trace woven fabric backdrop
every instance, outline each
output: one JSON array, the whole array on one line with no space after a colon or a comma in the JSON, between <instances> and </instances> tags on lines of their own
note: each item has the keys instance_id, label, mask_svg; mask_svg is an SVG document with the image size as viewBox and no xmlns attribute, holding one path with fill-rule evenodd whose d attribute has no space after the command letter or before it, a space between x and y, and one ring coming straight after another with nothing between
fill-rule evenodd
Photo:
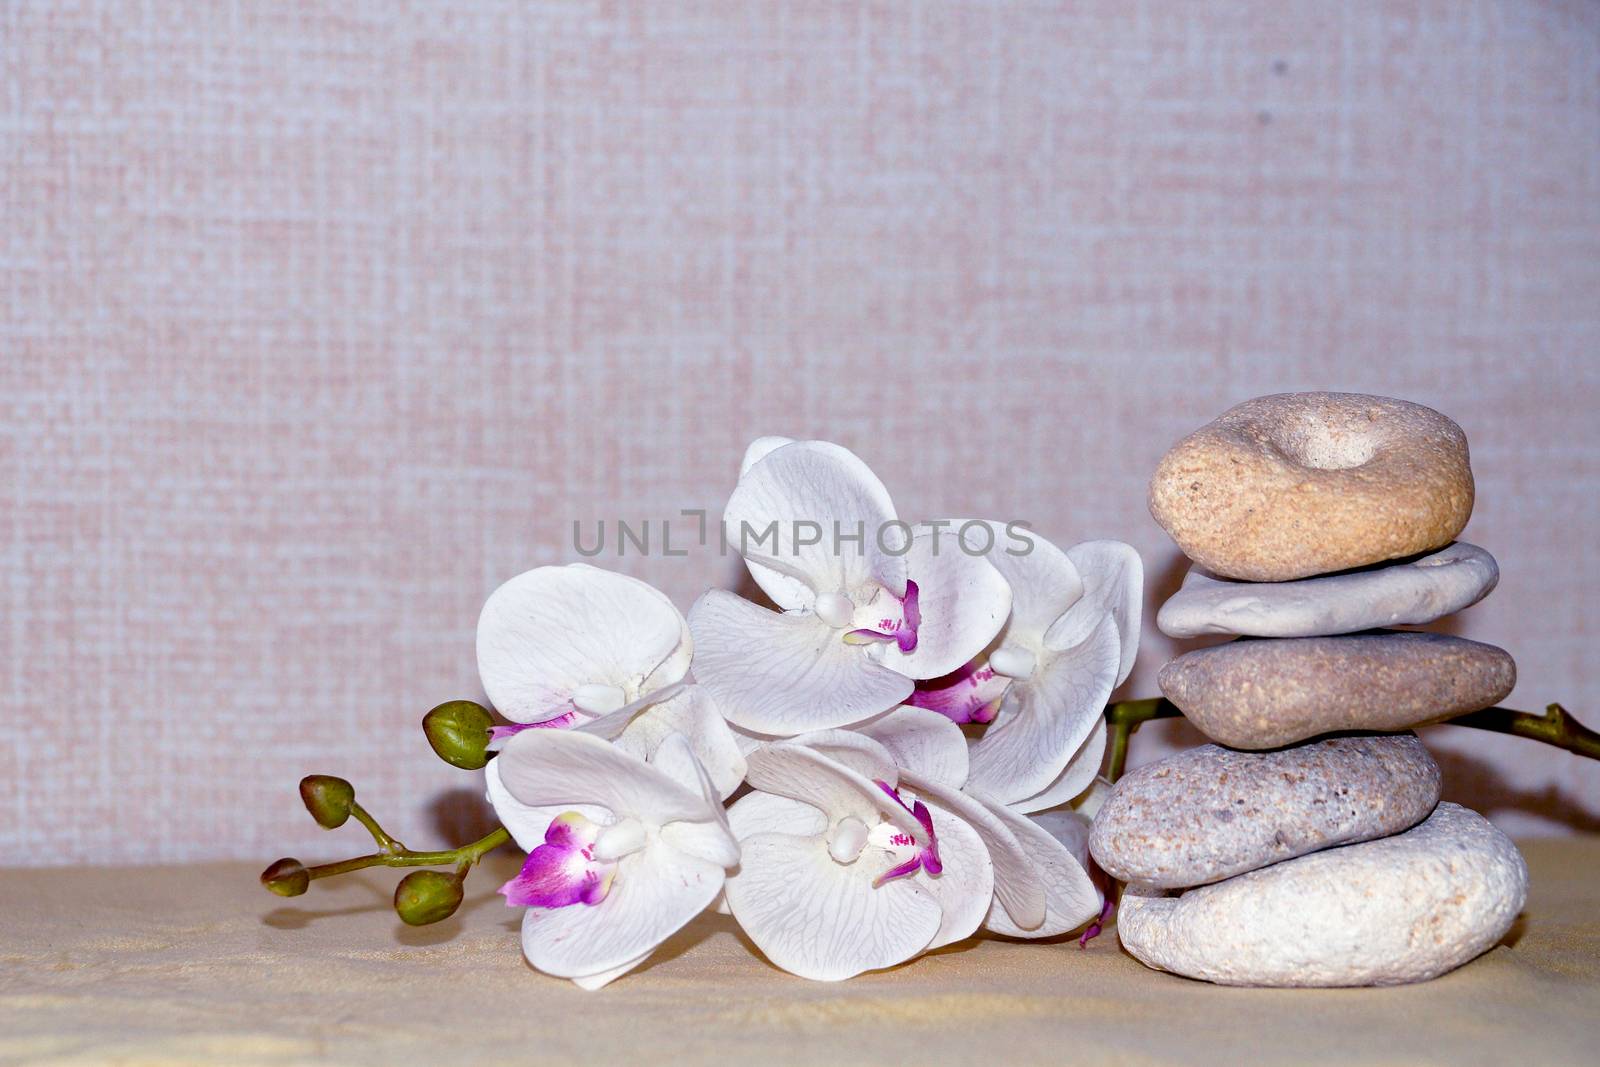
<instances>
[{"instance_id":1,"label":"woven fabric backdrop","mask_svg":"<svg viewBox=\"0 0 1600 1067\"><path fill-rule=\"evenodd\" d=\"M1182 577L1176 552L1145 511L1145 483L1165 447L1238 400L1281 389L1341 388L1409 397L1453 415L1470 435L1480 503L1466 536L1499 556L1501 588L1450 627L1510 648L1521 667L1513 707L1561 700L1599 726L1596 523L1600 509L1600 6L1588 2L1188 3L621 3L5 3L0 14L0 863L122 862L351 852L361 836L322 837L300 809L293 784L309 770L348 775L373 809L414 846L474 830L478 782L434 760L415 725L434 702L478 694L472 637L482 599L519 570L574 559L571 523L672 518L688 507L720 513L746 441L765 432L831 438L860 452L910 515L1024 518L1057 542L1118 536L1145 554L1152 608ZM1516 832L1600 829L1600 767L1532 743L1443 727L1430 732L1452 795ZM688 556L598 560L655 582L685 609L708 586L738 583L739 561L697 549ZM1146 695L1172 647L1149 623L1130 695ZM1172 723L1135 738L1135 763L1197 736Z\"/></svg>"}]
</instances>

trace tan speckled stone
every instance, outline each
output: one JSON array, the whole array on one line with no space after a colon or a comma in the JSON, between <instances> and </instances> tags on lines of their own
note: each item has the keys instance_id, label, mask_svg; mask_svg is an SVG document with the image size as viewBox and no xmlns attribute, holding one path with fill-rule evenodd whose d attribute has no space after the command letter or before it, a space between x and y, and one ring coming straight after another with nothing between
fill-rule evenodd
<instances>
[{"instance_id":1,"label":"tan speckled stone","mask_svg":"<svg viewBox=\"0 0 1600 1067\"><path fill-rule=\"evenodd\" d=\"M1475 493L1466 439L1457 423L1427 407L1391 398L1343 393L1295 393L1260 397L1240 404L1174 446L1162 459L1148 489L1151 514L1189 557L1220 576L1255 581L1280 581L1363 566L1439 548L1453 540L1470 517Z\"/></svg>"},{"instance_id":2,"label":"tan speckled stone","mask_svg":"<svg viewBox=\"0 0 1600 1067\"><path fill-rule=\"evenodd\" d=\"M1527 899L1528 870L1514 843L1480 816L1455 804L1441 803L1425 822L1397 836L1319 852L1170 897L1151 887L1130 885L1121 900L1116 928L1123 947L1147 966L1220 984L1295 987L1386 985L1425 981L1458 967L1495 945L1506 933Z\"/></svg>"},{"instance_id":3,"label":"tan speckled stone","mask_svg":"<svg viewBox=\"0 0 1600 1067\"><path fill-rule=\"evenodd\" d=\"M1415 735L1337 737L1270 752L1242 752L1206 744L1134 770L1119 781L1094 819L1089 848L1100 867L1119 880L1169 889L1201 885L1326 848L1396 834L1425 819L1439 801L1441 772Z\"/></svg>"},{"instance_id":4,"label":"tan speckled stone","mask_svg":"<svg viewBox=\"0 0 1600 1067\"><path fill-rule=\"evenodd\" d=\"M1187 653L1165 664L1157 678L1162 691L1200 731L1224 745L1246 749L1272 748L1326 733L1345 730L1403 730L1493 705L1511 691L1516 679L1515 662L1501 648L1452 636L1397 631L1338 636L1273 640L1244 639Z\"/></svg>"}]
</instances>

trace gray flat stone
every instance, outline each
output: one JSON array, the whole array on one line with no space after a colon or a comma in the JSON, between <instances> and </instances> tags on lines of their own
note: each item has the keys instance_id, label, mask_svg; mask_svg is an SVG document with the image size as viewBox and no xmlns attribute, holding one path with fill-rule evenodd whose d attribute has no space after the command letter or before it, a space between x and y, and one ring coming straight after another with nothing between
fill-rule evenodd
<instances>
[{"instance_id":1,"label":"gray flat stone","mask_svg":"<svg viewBox=\"0 0 1600 1067\"><path fill-rule=\"evenodd\" d=\"M1479 601L1495 587L1500 572L1492 555L1477 546L1460 542L1420 559L1366 571L1278 583L1250 583L1218 579L1198 568L1190 569L1181 589L1162 606L1157 617L1158 628L1167 635L1182 638L1214 634L1291 637L1343 634L1387 626L1424 624L1454 613Z\"/></svg>"},{"instance_id":2,"label":"gray flat stone","mask_svg":"<svg viewBox=\"0 0 1600 1067\"><path fill-rule=\"evenodd\" d=\"M1525 903L1529 873L1512 841L1480 816L1455 804L1442 803L1426 821L1401 835L1313 854L1170 897L1151 887L1129 886L1121 901L1116 925L1122 946L1149 967L1227 985L1298 987L1389 985L1428 980L1462 965L1500 942Z\"/></svg>"},{"instance_id":3,"label":"gray flat stone","mask_svg":"<svg viewBox=\"0 0 1600 1067\"><path fill-rule=\"evenodd\" d=\"M1188 653L1165 664L1157 678L1162 691L1207 737L1234 748L1261 749L1277 747L1322 734L1346 730L1403 730L1493 705L1512 690L1516 677L1515 662L1503 649L1457 637L1427 633L1381 631L1367 634L1264 640L1248 638Z\"/></svg>"},{"instance_id":4,"label":"gray flat stone","mask_svg":"<svg viewBox=\"0 0 1600 1067\"><path fill-rule=\"evenodd\" d=\"M1100 867L1119 880L1168 889L1202 885L1330 847L1392 835L1419 823L1436 807L1440 792L1440 769L1416 736L1408 734L1338 737L1271 752L1242 752L1206 744L1132 771L1119 781L1093 821L1089 848Z\"/></svg>"}]
</instances>

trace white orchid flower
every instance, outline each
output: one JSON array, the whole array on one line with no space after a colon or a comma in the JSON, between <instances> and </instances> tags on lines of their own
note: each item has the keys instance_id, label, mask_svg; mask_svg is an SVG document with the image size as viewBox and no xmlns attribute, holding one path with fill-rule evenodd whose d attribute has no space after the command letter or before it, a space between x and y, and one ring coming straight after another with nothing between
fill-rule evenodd
<instances>
[{"instance_id":1,"label":"white orchid flower","mask_svg":"<svg viewBox=\"0 0 1600 1067\"><path fill-rule=\"evenodd\" d=\"M1073 805L1079 810L1060 809L1027 815L969 787L968 745L959 727L943 715L918 707L902 707L862 728L863 733L879 742L897 762L902 786L964 821L978 834L988 852L993 866L993 897L983 921L983 929L1018 938L1049 938L1074 930L1103 916L1105 896L1089 874L1088 829L1101 792L1092 788Z\"/></svg>"},{"instance_id":2,"label":"white orchid flower","mask_svg":"<svg viewBox=\"0 0 1600 1067\"><path fill-rule=\"evenodd\" d=\"M503 824L529 853L520 873L501 889L509 905L527 907L522 926L523 951L530 964L546 974L572 979L584 989L597 989L642 963L662 942L715 902L740 853L716 789L682 734L664 739L649 764L592 735L570 731L529 731L513 737L489 766L490 797Z\"/></svg>"},{"instance_id":3,"label":"white orchid flower","mask_svg":"<svg viewBox=\"0 0 1600 1067\"><path fill-rule=\"evenodd\" d=\"M492 731L496 743L528 728L575 728L597 734L642 759L650 757L668 734L683 733L724 797L736 789L744 774L744 760L726 723L706 691L686 681L694 648L687 622L666 596L638 579L581 564L540 567L508 580L489 597L479 618L476 652L484 690L497 710L516 725Z\"/></svg>"},{"instance_id":4,"label":"white orchid flower","mask_svg":"<svg viewBox=\"0 0 1600 1067\"><path fill-rule=\"evenodd\" d=\"M916 679L938 678L956 670L989 644L1010 611L1011 590L987 559L962 551L951 532L930 524L915 536L898 518L887 490L864 462L846 449L828 442L762 438L750 446L724 516L725 536L745 557L751 576L781 611L775 613L726 591L710 590L692 607L689 618L698 652L696 673L730 723L753 734L781 737L856 723L889 710L909 697Z\"/></svg>"},{"instance_id":5,"label":"white orchid flower","mask_svg":"<svg viewBox=\"0 0 1600 1067\"><path fill-rule=\"evenodd\" d=\"M892 755L865 735L830 729L762 746L749 756L749 781L755 790L733 804L728 816L743 853L739 869L727 880L726 901L739 924L774 965L802 977L831 981L898 964L920 953L969 936L985 918L993 892L993 870L978 833L932 799L903 793Z\"/></svg>"},{"instance_id":6,"label":"white orchid flower","mask_svg":"<svg viewBox=\"0 0 1600 1067\"><path fill-rule=\"evenodd\" d=\"M1014 589L1011 616L992 650L954 674L915 692L907 702L942 713L956 722L991 723L972 747L969 791L990 797L1023 814L1062 805L1087 790L1098 772L1107 742L1103 710L1112 691L1125 680L1133 665L1139 637L1143 578L1140 557L1130 546L1114 541L1089 541L1063 552L1042 538L1030 535L1031 549L1023 554L995 551L988 558Z\"/></svg>"}]
</instances>

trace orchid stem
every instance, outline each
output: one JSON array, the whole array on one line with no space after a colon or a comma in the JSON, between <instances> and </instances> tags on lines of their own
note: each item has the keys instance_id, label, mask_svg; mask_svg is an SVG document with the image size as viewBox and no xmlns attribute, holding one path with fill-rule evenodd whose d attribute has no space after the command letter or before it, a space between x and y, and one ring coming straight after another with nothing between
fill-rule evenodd
<instances>
[{"instance_id":1,"label":"orchid stem","mask_svg":"<svg viewBox=\"0 0 1600 1067\"><path fill-rule=\"evenodd\" d=\"M1600 734L1582 725L1559 703L1551 703L1543 715L1492 707L1446 720L1449 725L1464 726L1512 735L1542 742L1587 758L1600 759Z\"/></svg>"},{"instance_id":2,"label":"orchid stem","mask_svg":"<svg viewBox=\"0 0 1600 1067\"><path fill-rule=\"evenodd\" d=\"M1108 706L1105 713L1110 731L1109 746L1110 752L1106 776L1114 784L1124 772L1130 737L1144 721L1181 715L1178 708L1163 698L1146 698L1137 700L1119 701Z\"/></svg>"},{"instance_id":3,"label":"orchid stem","mask_svg":"<svg viewBox=\"0 0 1600 1067\"><path fill-rule=\"evenodd\" d=\"M376 866L401 867L457 865L457 876L462 876L486 854L510 840L509 832L502 826L477 840L454 849L433 851L411 851L384 835L392 847L376 853L307 868L307 873L311 879L325 878ZM354 808L352 814L365 814ZM374 832L375 839L382 830Z\"/></svg>"},{"instance_id":4,"label":"orchid stem","mask_svg":"<svg viewBox=\"0 0 1600 1067\"><path fill-rule=\"evenodd\" d=\"M1445 720L1443 724L1462 726L1536 740L1587 758L1600 759L1600 734L1582 725L1559 702L1548 705L1544 715L1498 707L1491 707ZM1129 739L1142 723L1158 719L1181 717L1182 711L1163 697L1114 702L1106 707L1105 715L1110 733L1108 744L1110 752L1105 777L1116 783L1125 769Z\"/></svg>"},{"instance_id":5,"label":"orchid stem","mask_svg":"<svg viewBox=\"0 0 1600 1067\"><path fill-rule=\"evenodd\" d=\"M406 850L403 844L386 833L374 818L359 803L351 802L351 814L371 834L381 853L390 854L404 853Z\"/></svg>"}]
</instances>

